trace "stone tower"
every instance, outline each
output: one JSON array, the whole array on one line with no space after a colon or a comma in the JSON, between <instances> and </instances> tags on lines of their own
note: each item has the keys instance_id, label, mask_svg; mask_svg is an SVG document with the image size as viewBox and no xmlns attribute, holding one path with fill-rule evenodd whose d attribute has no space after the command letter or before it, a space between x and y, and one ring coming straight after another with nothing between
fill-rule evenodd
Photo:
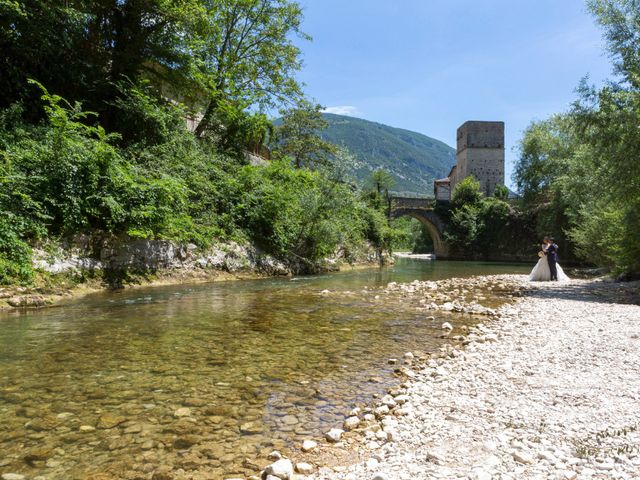
<instances>
[{"instance_id":1,"label":"stone tower","mask_svg":"<svg viewBox=\"0 0 640 480\"><path fill-rule=\"evenodd\" d=\"M457 163L451 179L451 192L455 188L455 184L471 175L480 182L481 191L487 196L493 195L496 185L504 185L504 165L505 161L504 140L504 122L488 121L467 121L457 129Z\"/></svg>"}]
</instances>

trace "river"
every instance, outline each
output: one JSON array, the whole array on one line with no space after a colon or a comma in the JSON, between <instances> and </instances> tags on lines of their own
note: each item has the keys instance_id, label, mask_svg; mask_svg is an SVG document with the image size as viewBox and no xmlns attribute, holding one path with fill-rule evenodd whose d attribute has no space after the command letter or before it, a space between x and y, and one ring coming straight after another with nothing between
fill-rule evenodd
<instances>
[{"instance_id":1,"label":"river","mask_svg":"<svg viewBox=\"0 0 640 480\"><path fill-rule=\"evenodd\" d=\"M393 268L359 270L318 276L143 288L96 294L53 308L0 315L0 474L9 472L48 479L148 479L159 465L171 468L188 478L222 478L252 474L269 451L294 448L307 438L319 439L330 427L340 426L345 415L356 405L363 405L397 381L387 360L413 350L429 351L439 348L442 319L425 320L425 315L400 301L384 304L365 294L392 281L399 282L488 274L529 272L530 266L474 262L454 262L399 259ZM449 314L446 320L458 326L474 321L462 315Z\"/></svg>"}]
</instances>

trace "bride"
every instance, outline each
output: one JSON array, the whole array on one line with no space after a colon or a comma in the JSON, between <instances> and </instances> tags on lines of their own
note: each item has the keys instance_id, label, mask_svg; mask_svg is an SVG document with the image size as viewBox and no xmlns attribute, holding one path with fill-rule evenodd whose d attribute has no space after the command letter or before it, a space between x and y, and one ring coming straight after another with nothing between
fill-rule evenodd
<instances>
[{"instance_id":1,"label":"bride","mask_svg":"<svg viewBox=\"0 0 640 480\"><path fill-rule=\"evenodd\" d=\"M529 281L550 281L551 275L546 253L549 246L547 242L549 242L548 237L545 237L544 242L541 246L541 250L538 254L540 258L529 275ZM570 281L569 277L564 273L559 263L556 263L558 281Z\"/></svg>"}]
</instances>

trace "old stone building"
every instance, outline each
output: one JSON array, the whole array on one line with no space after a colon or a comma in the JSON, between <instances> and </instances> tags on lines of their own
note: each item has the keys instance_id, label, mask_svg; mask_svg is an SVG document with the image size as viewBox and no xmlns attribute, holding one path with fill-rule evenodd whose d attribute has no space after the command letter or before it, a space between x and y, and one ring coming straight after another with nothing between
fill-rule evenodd
<instances>
[{"instance_id":1,"label":"old stone building","mask_svg":"<svg viewBox=\"0 0 640 480\"><path fill-rule=\"evenodd\" d=\"M456 185L470 175L480 182L481 191L487 196L493 195L496 185L504 185L504 164L505 160L504 145L504 122L480 121L467 121L457 129L457 162L447 177L434 181L434 192L437 200L450 200Z\"/></svg>"}]
</instances>

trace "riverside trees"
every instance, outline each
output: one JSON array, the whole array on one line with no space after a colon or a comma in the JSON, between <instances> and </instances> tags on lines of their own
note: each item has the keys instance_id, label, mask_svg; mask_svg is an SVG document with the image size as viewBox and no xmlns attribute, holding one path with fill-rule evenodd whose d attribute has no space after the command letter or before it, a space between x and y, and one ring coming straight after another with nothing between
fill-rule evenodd
<instances>
[{"instance_id":1,"label":"riverside trees","mask_svg":"<svg viewBox=\"0 0 640 480\"><path fill-rule=\"evenodd\" d=\"M640 163L636 160L640 155L640 15L640 3L636 0L593 0L588 2L588 7L603 28L608 50L616 73L615 79L598 89L583 81L579 89L579 97L569 112L530 125L520 143L520 158L517 164L514 177L522 193L525 207L540 210L538 228L547 232L553 224L572 240L581 256L600 265L611 267L617 271L640 271Z\"/></svg>"},{"instance_id":2,"label":"riverside trees","mask_svg":"<svg viewBox=\"0 0 640 480\"><path fill-rule=\"evenodd\" d=\"M255 242L266 251L312 271L319 260L340 248L348 255L367 240L375 244L383 240L381 214L371 207L355 190L323 172L294 167L291 152L267 168L248 166L243 152L263 142L271 127L261 108L301 103L302 91L292 74L300 67L299 50L291 35L309 38L300 31L301 9L296 2L285 0L121 0L25 0L0 2L0 84L4 95L0 99L0 284L32 282L31 246L82 233L168 239L206 247L219 238ZM200 119L194 134L185 127L187 117Z\"/></svg>"}]
</instances>

